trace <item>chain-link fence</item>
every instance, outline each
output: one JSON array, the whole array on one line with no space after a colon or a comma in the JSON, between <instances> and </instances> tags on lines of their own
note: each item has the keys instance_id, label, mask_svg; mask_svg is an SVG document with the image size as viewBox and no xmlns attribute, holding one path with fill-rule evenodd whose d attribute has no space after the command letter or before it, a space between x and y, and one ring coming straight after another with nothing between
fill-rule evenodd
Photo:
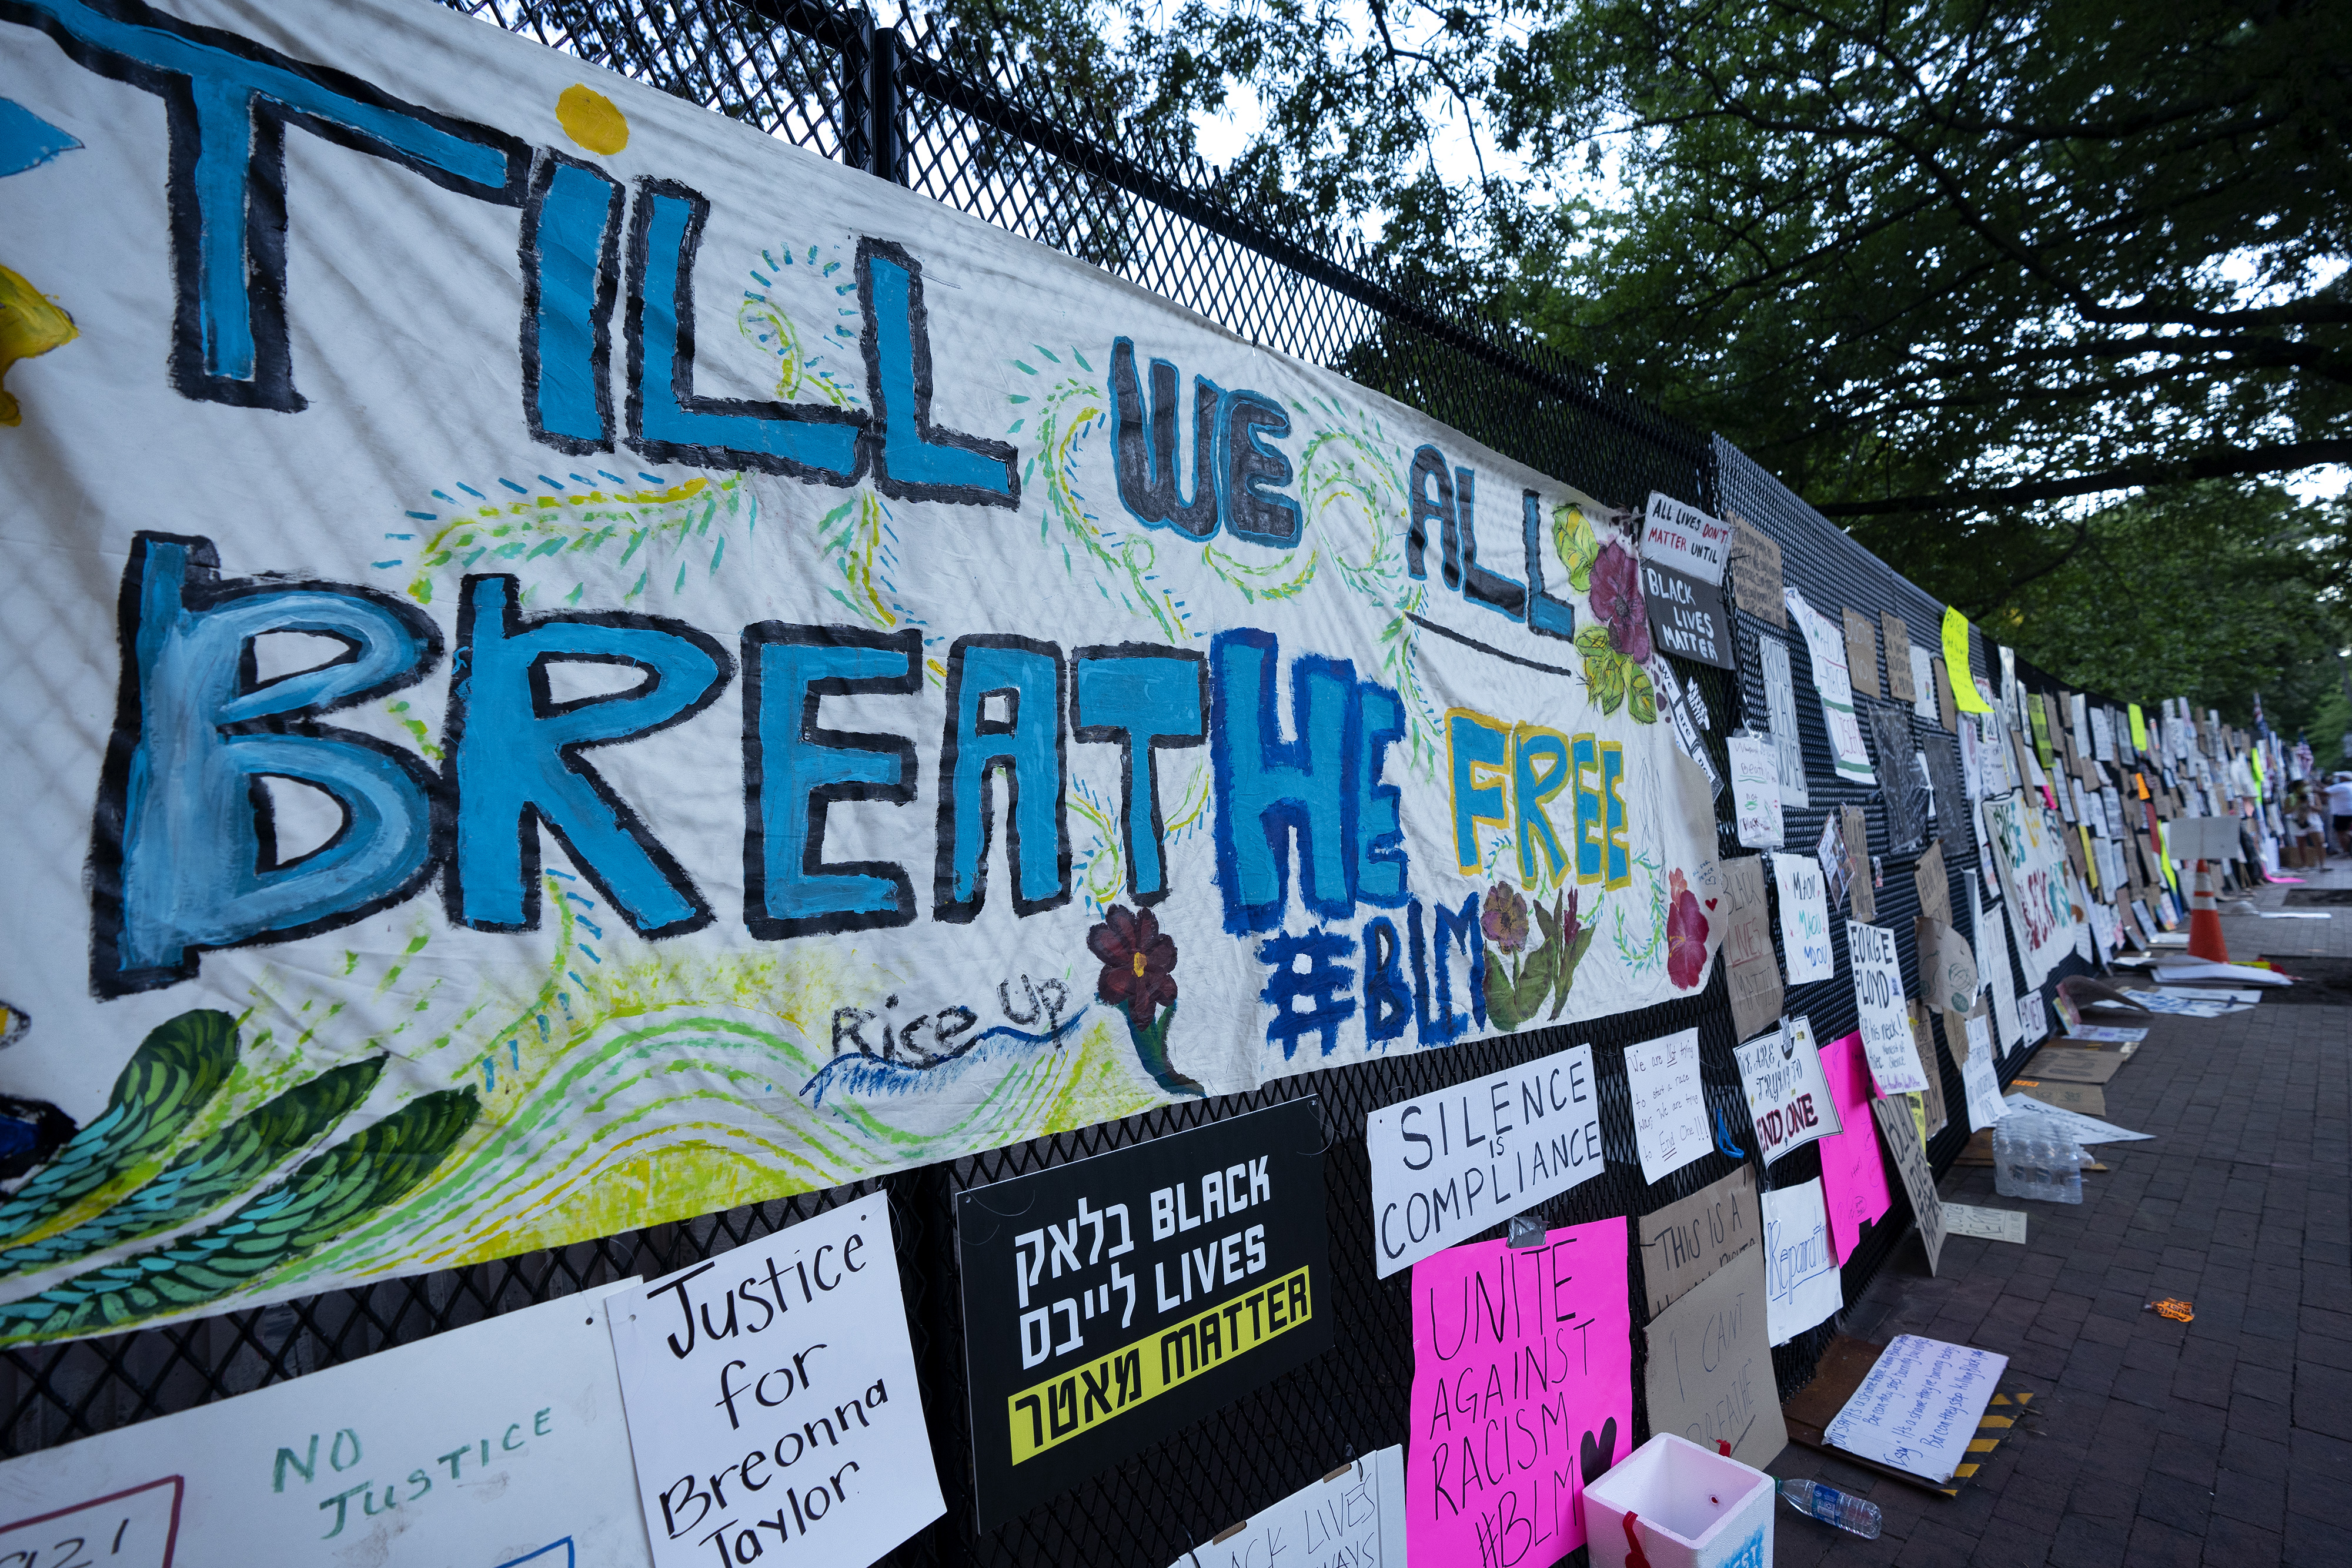
<instances>
[{"instance_id":1,"label":"chain-link fence","mask_svg":"<svg viewBox=\"0 0 2352 1568\"><path fill-rule=\"evenodd\" d=\"M1708 1110L1747 1136L1725 981L1718 971L1702 994L1642 1012L1297 1077L1250 1094L1168 1109L860 1184L554 1249L159 1329L7 1354L0 1362L5 1452L23 1453L220 1398L633 1274L654 1277L726 1250L878 1188L891 1197L908 1312L948 1515L893 1555L904 1563L1163 1563L1333 1467L1405 1437L1412 1363L1407 1275L1375 1278L1363 1126L1369 1112L1589 1040L1596 1046L1608 1174L1541 1207L1551 1225L1645 1213L1723 1176L1737 1162L1720 1151L1643 1186L1619 1047L1696 1026ZM1780 541L1786 578L1819 607L1892 612L1924 631L1941 609L1726 444L1709 441L1509 331L1413 295L1360 248L1338 253L1234 210L1206 167L1118 136L1024 68L910 19L899 29L805 0L450 0L467 11L1098 265L1267 347L1336 368L1612 505L1635 505L1654 489L1741 517ZM1322 1097L1337 1350L1001 1531L976 1535L952 1201L959 1191L1307 1094ZM1830 807L1861 803L1885 865L1878 921L1898 932L1910 994L1918 996L1910 854L1893 855L1876 793L1835 782L1818 704L1797 704L1812 804L1788 813L1790 850L1808 849ZM1768 724L1754 654L1757 636L1782 633L1742 609L1740 680L1702 666L1678 667L1713 722L1705 742L1721 770L1727 730ZM1789 995L1824 1041L1854 1028L1852 986L1843 975ZM1901 1199L1845 1269L1849 1301L1895 1249L1908 1218ZM1811 1377L1827 1326L1775 1353L1784 1394ZM1805 1148L1765 1173L1773 1186L1817 1176L1818 1155ZM1942 832L1954 889L1977 862L1973 839ZM1967 1134L1958 1115L1931 1149L1948 1166ZM1633 1442L1648 1432L1636 1333ZM1947 1103L1965 1104L1955 1066L1942 1060ZM1926 725L1921 745L1952 747L1950 732ZM1648 1316L1638 1282L1630 1303L1637 1325Z\"/></svg>"}]
</instances>

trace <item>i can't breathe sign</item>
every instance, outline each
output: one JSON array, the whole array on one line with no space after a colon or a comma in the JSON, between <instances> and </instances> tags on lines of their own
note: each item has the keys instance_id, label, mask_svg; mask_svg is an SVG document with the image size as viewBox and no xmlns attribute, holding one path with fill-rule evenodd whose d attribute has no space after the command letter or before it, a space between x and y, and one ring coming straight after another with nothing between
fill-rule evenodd
<instances>
[{"instance_id":1,"label":"i can't breathe sign","mask_svg":"<svg viewBox=\"0 0 2352 1568\"><path fill-rule=\"evenodd\" d=\"M859 1564L874 1561L945 1511L919 1396L886 1200L878 1193L709 1261L605 1299L643 1507L656 1568L738 1568L781 1551L784 1560Z\"/></svg>"}]
</instances>

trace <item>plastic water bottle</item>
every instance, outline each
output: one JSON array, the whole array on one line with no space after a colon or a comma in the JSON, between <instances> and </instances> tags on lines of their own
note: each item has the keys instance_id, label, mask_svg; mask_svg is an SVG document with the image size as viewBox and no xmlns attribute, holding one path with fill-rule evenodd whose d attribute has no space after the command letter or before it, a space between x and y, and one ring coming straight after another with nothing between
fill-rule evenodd
<instances>
[{"instance_id":1,"label":"plastic water bottle","mask_svg":"<svg viewBox=\"0 0 2352 1568\"><path fill-rule=\"evenodd\" d=\"M1780 1496L1799 1511L1865 1539L1877 1539L1882 1532L1881 1510L1871 1500L1843 1492L1820 1481L1790 1478L1780 1482Z\"/></svg>"},{"instance_id":2,"label":"plastic water bottle","mask_svg":"<svg viewBox=\"0 0 2352 1568\"><path fill-rule=\"evenodd\" d=\"M2011 1114L1996 1124L1993 1142L1996 1191L2002 1196L2079 1205L2083 1200L2081 1168L2084 1162L2084 1149L2057 1131L2046 1119Z\"/></svg>"}]
</instances>

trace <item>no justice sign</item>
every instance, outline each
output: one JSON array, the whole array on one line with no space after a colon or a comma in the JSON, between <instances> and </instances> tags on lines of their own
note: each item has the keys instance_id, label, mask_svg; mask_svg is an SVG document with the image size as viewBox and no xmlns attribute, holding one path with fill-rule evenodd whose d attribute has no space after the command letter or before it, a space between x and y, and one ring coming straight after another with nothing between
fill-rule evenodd
<instances>
[{"instance_id":1,"label":"no justice sign","mask_svg":"<svg viewBox=\"0 0 2352 1568\"><path fill-rule=\"evenodd\" d=\"M980 1530L992 1530L1330 1348L1320 1103L1312 1097L959 1195L958 1221Z\"/></svg>"}]
</instances>

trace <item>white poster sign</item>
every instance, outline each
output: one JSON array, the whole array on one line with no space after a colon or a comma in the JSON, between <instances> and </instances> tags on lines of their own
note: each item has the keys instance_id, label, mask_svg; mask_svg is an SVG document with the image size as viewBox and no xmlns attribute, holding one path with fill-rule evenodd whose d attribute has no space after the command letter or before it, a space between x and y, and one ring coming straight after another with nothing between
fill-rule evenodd
<instances>
[{"instance_id":1,"label":"white poster sign","mask_svg":"<svg viewBox=\"0 0 2352 1568\"><path fill-rule=\"evenodd\" d=\"M1870 785L1876 781L1855 709L1842 628L1812 611L1794 586L1784 590L1788 610L1806 637L1813 675L1838 777L1847 782Z\"/></svg>"},{"instance_id":2,"label":"white poster sign","mask_svg":"<svg viewBox=\"0 0 2352 1568\"><path fill-rule=\"evenodd\" d=\"M1378 1276L1382 1278L1601 1174L1604 1167L1591 1045L1583 1043L1478 1080L1370 1112L1366 1120Z\"/></svg>"},{"instance_id":3,"label":"white poster sign","mask_svg":"<svg viewBox=\"0 0 2352 1568\"><path fill-rule=\"evenodd\" d=\"M1838 1312L1843 1306L1839 1264L1833 1251L1822 1180L1818 1176L1792 1187L1761 1193L1767 1270L1768 1338L1776 1347Z\"/></svg>"},{"instance_id":4,"label":"white poster sign","mask_svg":"<svg viewBox=\"0 0 2352 1568\"><path fill-rule=\"evenodd\" d=\"M1986 904L1981 896L1983 889L1976 872L1964 873L1969 890L1979 970L1990 988L1991 1014L2003 1055L2017 1049L2023 1040L2014 972L2011 965L2007 919L2000 904Z\"/></svg>"},{"instance_id":5,"label":"white poster sign","mask_svg":"<svg viewBox=\"0 0 2352 1568\"><path fill-rule=\"evenodd\" d=\"M1979 1421L1993 1395L2009 1358L1990 1352L1906 1334L1894 1338L1824 1434L1831 1445L1940 1484L1949 1480L1976 1437Z\"/></svg>"},{"instance_id":6,"label":"white poster sign","mask_svg":"<svg viewBox=\"0 0 2352 1568\"><path fill-rule=\"evenodd\" d=\"M1179 1558L1169 1568L1402 1568L1404 1558L1403 1448L1397 1444L1346 1464Z\"/></svg>"},{"instance_id":7,"label":"white poster sign","mask_svg":"<svg viewBox=\"0 0 2352 1568\"><path fill-rule=\"evenodd\" d=\"M1836 972L1833 947L1828 926L1829 915L1824 876L1818 858L1806 852L1770 855L1779 895L1779 920L1790 986L1833 978Z\"/></svg>"},{"instance_id":8,"label":"white poster sign","mask_svg":"<svg viewBox=\"0 0 2352 1568\"><path fill-rule=\"evenodd\" d=\"M1642 532L1642 557L1712 585L1720 585L1730 549L1733 532L1730 525L1660 492L1649 494Z\"/></svg>"},{"instance_id":9,"label":"white poster sign","mask_svg":"<svg viewBox=\"0 0 2352 1568\"><path fill-rule=\"evenodd\" d=\"M1777 763L1781 797L1785 807L1807 807L1810 801L1787 645L1780 637L1759 632L1755 644L1765 692L1770 737Z\"/></svg>"},{"instance_id":10,"label":"white poster sign","mask_svg":"<svg viewBox=\"0 0 2352 1568\"><path fill-rule=\"evenodd\" d=\"M0 657L43 678L0 684L0 727L41 759L13 770L0 836L0 998L33 1024L9 1049L9 1088L84 1132L5 1233L74 1231L74 1243L6 1260L0 1346L125 1329L551 1247L835 1186L1324 1069L1654 1006L1702 989L1714 955L1717 833L1656 689L1635 532L1591 496L1319 366L1272 352L1094 266L576 57L421 0L164 0L159 5L0 7L0 100L54 156L5 174L5 267L44 318L31 354L10 293L0 568L34 614L0 621ZM365 1103L323 1090L307 1104L295 1194L322 1223L269 1230L275 1165L132 1190L303 1078L365 1067ZM160 1030L186 1087L131 1149L109 1143L113 1088L158 1082L138 1051ZM167 1230L241 1251L236 1271L208 1270L150 1239Z\"/></svg>"},{"instance_id":11,"label":"white poster sign","mask_svg":"<svg viewBox=\"0 0 2352 1568\"><path fill-rule=\"evenodd\" d=\"M656 1568L697 1568L719 1550L746 1563L769 1552L847 1565L869 1563L945 1512L918 1389L886 1197L877 1192L712 1260L604 1300L625 1406L643 1514Z\"/></svg>"},{"instance_id":12,"label":"white poster sign","mask_svg":"<svg viewBox=\"0 0 2352 1568\"><path fill-rule=\"evenodd\" d=\"M1777 759L1769 740L1738 734L1727 737L1738 841L1748 847L1778 849L1785 842Z\"/></svg>"},{"instance_id":13,"label":"white poster sign","mask_svg":"<svg viewBox=\"0 0 2352 1568\"><path fill-rule=\"evenodd\" d=\"M1979 1132L1996 1124L2005 1113L1996 1065L1990 1020L1981 1010L1965 1019L1967 1054L1959 1064L1965 1091L1970 1132Z\"/></svg>"},{"instance_id":14,"label":"white poster sign","mask_svg":"<svg viewBox=\"0 0 2352 1568\"><path fill-rule=\"evenodd\" d=\"M1910 1027L1895 935L1891 930L1858 921L1848 921L1849 950L1862 1042L1879 1096L1926 1091L1927 1083Z\"/></svg>"},{"instance_id":15,"label":"white poster sign","mask_svg":"<svg viewBox=\"0 0 2352 1568\"><path fill-rule=\"evenodd\" d=\"M1780 1028L1734 1050L1763 1162L1768 1166L1781 1155L1815 1139L1842 1133L1842 1121L1825 1079L1808 1019L1802 1015L1785 1020Z\"/></svg>"},{"instance_id":16,"label":"white poster sign","mask_svg":"<svg viewBox=\"0 0 2352 1568\"><path fill-rule=\"evenodd\" d=\"M0 1562L20 1568L252 1568L257 1564L318 1564L321 1568L441 1568L529 1562L536 1568L646 1568L650 1563L610 1339L599 1316L598 1295L608 1289L627 1300L636 1281L542 1303L236 1396L0 1464Z\"/></svg>"},{"instance_id":17,"label":"white poster sign","mask_svg":"<svg viewBox=\"0 0 2352 1568\"><path fill-rule=\"evenodd\" d=\"M1633 1115L1644 1181L1653 1183L1710 1152L1714 1145L1707 1121L1701 1075L1698 1035L1696 1027L1665 1037L1624 1048L1624 1061L1631 1083Z\"/></svg>"}]
</instances>

